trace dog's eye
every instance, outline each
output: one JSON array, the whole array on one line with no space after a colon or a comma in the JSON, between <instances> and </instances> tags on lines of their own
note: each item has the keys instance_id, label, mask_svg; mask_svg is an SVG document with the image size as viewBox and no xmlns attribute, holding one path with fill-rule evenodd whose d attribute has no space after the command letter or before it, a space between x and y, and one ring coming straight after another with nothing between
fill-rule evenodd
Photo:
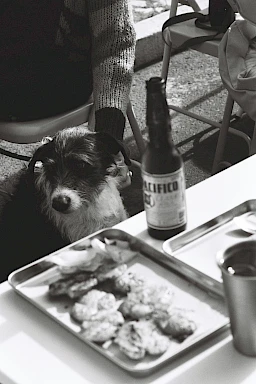
<instances>
[{"instance_id":1,"label":"dog's eye","mask_svg":"<svg viewBox=\"0 0 256 384\"><path fill-rule=\"evenodd\" d=\"M67 158L66 164L67 168L71 170L75 173L79 172L79 173L83 174L87 174L93 167L88 162L81 160L83 159L70 158L68 160Z\"/></svg>"},{"instance_id":2,"label":"dog's eye","mask_svg":"<svg viewBox=\"0 0 256 384\"><path fill-rule=\"evenodd\" d=\"M78 167L76 168L82 171L85 171L89 169L90 167L91 166L87 163L82 161L79 161L75 163L75 167Z\"/></svg>"}]
</instances>

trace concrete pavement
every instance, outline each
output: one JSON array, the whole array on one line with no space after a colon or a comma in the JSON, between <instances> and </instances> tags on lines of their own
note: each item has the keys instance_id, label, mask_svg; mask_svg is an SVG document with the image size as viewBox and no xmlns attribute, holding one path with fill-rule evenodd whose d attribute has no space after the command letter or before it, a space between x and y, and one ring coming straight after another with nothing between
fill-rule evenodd
<instances>
[{"instance_id":1,"label":"concrete pavement","mask_svg":"<svg viewBox=\"0 0 256 384\"><path fill-rule=\"evenodd\" d=\"M162 58L164 46L161 33L162 25L169 17L169 11L161 12L164 9L168 9L168 3L170 7L170 0L154 0L150 1L144 0L130 0L132 3L135 21L141 18L142 20L135 23L135 26L137 38L136 52L135 69L143 67ZM177 15L188 12L192 12L192 8L185 5L178 5ZM199 7L203 9L208 7L209 0L197 0ZM159 13L154 16L144 19L145 15L155 14L153 13Z\"/></svg>"}]
</instances>

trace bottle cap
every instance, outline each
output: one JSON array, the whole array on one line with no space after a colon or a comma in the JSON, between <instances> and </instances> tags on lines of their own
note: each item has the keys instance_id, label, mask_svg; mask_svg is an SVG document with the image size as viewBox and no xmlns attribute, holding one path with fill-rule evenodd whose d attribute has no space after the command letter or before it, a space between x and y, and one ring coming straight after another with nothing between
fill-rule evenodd
<instances>
[{"instance_id":1,"label":"bottle cap","mask_svg":"<svg viewBox=\"0 0 256 384\"><path fill-rule=\"evenodd\" d=\"M163 78L159 77L153 77L146 81L146 86L147 90L151 91L158 91L164 87L165 87L165 80Z\"/></svg>"}]
</instances>

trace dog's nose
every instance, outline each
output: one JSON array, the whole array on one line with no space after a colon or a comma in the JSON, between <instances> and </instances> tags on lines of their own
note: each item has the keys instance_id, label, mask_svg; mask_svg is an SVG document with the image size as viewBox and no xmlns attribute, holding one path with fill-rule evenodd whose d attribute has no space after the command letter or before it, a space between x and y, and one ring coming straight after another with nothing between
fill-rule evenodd
<instances>
[{"instance_id":1,"label":"dog's nose","mask_svg":"<svg viewBox=\"0 0 256 384\"><path fill-rule=\"evenodd\" d=\"M70 207L71 201L70 197L65 195L59 195L55 197L54 197L52 201L52 206L55 210L60 212L62 213L66 213Z\"/></svg>"}]
</instances>

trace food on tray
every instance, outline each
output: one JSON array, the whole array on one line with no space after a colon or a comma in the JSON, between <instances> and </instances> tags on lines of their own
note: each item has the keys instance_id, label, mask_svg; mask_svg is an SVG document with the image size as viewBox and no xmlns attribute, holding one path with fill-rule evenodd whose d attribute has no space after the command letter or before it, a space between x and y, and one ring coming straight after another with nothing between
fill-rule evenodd
<instances>
[{"instance_id":1,"label":"food on tray","mask_svg":"<svg viewBox=\"0 0 256 384\"><path fill-rule=\"evenodd\" d=\"M97 304L98 311L99 310L110 309L118 307L117 306L115 296L111 293L102 292L104 293L102 297L98 299ZM84 303L85 297L82 297L79 301L80 303Z\"/></svg>"},{"instance_id":2,"label":"food on tray","mask_svg":"<svg viewBox=\"0 0 256 384\"><path fill-rule=\"evenodd\" d=\"M155 285L147 283L146 284L137 286L132 289L127 295L127 297L120 306L120 310L125 317L129 317L133 319L139 319L147 316L152 314L157 309L163 309L167 308L172 304L173 296L173 292L165 285Z\"/></svg>"},{"instance_id":3,"label":"food on tray","mask_svg":"<svg viewBox=\"0 0 256 384\"><path fill-rule=\"evenodd\" d=\"M154 313L153 317L156 323L163 332L171 336L175 339L181 342L185 340L188 336L193 334L197 328L195 321L191 317L191 311L184 309L176 308L171 306L167 311L159 311Z\"/></svg>"},{"instance_id":4,"label":"food on tray","mask_svg":"<svg viewBox=\"0 0 256 384\"><path fill-rule=\"evenodd\" d=\"M99 310L96 314L92 315L90 319L83 321L82 326L82 330L81 334L90 341L94 341L100 343L113 339L116 335L118 328L124 323L124 319L121 313L114 309L108 310Z\"/></svg>"},{"instance_id":5,"label":"food on tray","mask_svg":"<svg viewBox=\"0 0 256 384\"><path fill-rule=\"evenodd\" d=\"M68 290L72 285L77 283L86 281L90 276L91 275L85 272L84 273L80 273L74 274L68 277L60 278L56 281L54 282L49 285L49 295L52 296L58 296L67 294Z\"/></svg>"},{"instance_id":6,"label":"food on tray","mask_svg":"<svg viewBox=\"0 0 256 384\"><path fill-rule=\"evenodd\" d=\"M89 307L78 302L76 302L72 307L70 314L73 319L79 322L81 322L89 318L96 313L97 313L97 308L96 308L93 306Z\"/></svg>"},{"instance_id":7,"label":"food on tray","mask_svg":"<svg viewBox=\"0 0 256 384\"><path fill-rule=\"evenodd\" d=\"M161 332L153 322L148 320L140 320L138 321L131 321L123 325L118 332L117 336L114 341L119 347L121 351L129 357L134 360L142 359L145 355L147 353L151 355L156 355L163 354L168 348L170 344L169 338L161 333Z\"/></svg>"},{"instance_id":8,"label":"food on tray","mask_svg":"<svg viewBox=\"0 0 256 384\"><path fill-rule=\"evenodd\" d=\"M116 263L110 263L112 264L107 263L106 264L99 267L96 272L96 275L99 282L102 282L106 280L114 280L118 278L123 275L123 274L127 269L127 265L125 264L123 264L116 266Z\"/></svg>"},{"instance_id":9,"label":"food on tray","mask_svg":"<svg viewBox=\"0 0 256 384\"><path fill-rule=\"evenodd\" d=\"M66 295L72 298L76 298L80 297L96 286L100 283L107 281L113 281L113 287L110 283L111 288L113 288L115 283L115 280L121 277L127 269L127 264L116 265L116 263L111 262L101 266L93 273L83 273L71 274L69 277L61 278L57 281L49 285L49 296L55 296Z\"/></svg>"},{"instance_id":10,"label":"food on tray","mask_svg":"<svg viewBox=\"0 0 256 384\"><path fill-rule=\"evenodd\" d=\"M88 322L88 326L87 327L81 334L84 338L90 341L93 341L97 343L103 343L116 336L115 335L117 330L117 326L108 322L105 322L98 321L94 322Z\"/></svg>"},{"instance_id":11,"label":"food on tray","mask_svg":"<svg viewBox=\"0 0 256 384\"><path fill-rule=\"evenodd\" d=\"M94 322L100 321L103 322L107 322L114 325L118 326L123 324L124 323L124 319L122 315L118 310L114 309L110 309L106 310L100 310L96 313L86 320L84 320L82 324L82 328L86 329L87 328L89 323Z\"/></svg>"},{"instance_id":12,"label":"food on tray","mask_svg":"<svg viewBox=\"0 0 256 384\"><path fill-rule=\"evenodd\" d=\"M81 333L86 339L100 343L104 342L115 337L118 327L124 323L123 315L117 309L117 305L115 295L94 289L89 292L80 298L78 302L75 302L71 310L71 316L77 321L81 323L82 332Z\"/></svg>"},{"instance_id":13,"label":"food on tray","mask_svg":"<svg viewBox=\"0 0 256 384\"><path fill-rule=\"evenodd\" d=\"M127 271L114 281L114 284L113 289L118 292L125 293L127 293L131 291L131 289L135 288L135 287L143 285L146 282L144 277L136 274L137 273Z\"/></svg>"},{"instance_id":14,"label":"food on tray","mask_svg":"<svg viewBox=\"0 0 256 384\"><path fill-rule=\"evenodd\" d=\"M73 247L56 252L48 257L48 260L59 266L60 272L67 274L72 274L79 271L83 271L94 272L102 265L106 264L108 262L115 264L123 264L127 262L137 255L138 252L130 249L129 241L127 241L104 239L104 242L94 237L92 240L87 239L83 242L73 246Z\"/></svg>"},{"instance_id":15,"label":"food on tray","mask_svg":"<svg viewBox=\"0 0 256 384\"><path fill-rule=\"evenodd\" d=\"M61 272L64 272L64 276L49 285L49 292L50 296L66 295L74 301L69 314L81 327L80 333L85 339L106 345L114 342L125 355L134 360L142 359L146 355L156 355L163 354L168 348L172 339L181 342L196 331L196 325L191 316L191 311L178 308L174 305L175 294L169 285L161 283L158 284L148 280L146 276L129 269L126 263L139 253L130 250L128 242L116 240L105 239L104 243L95 237L88 244L88 240L77 248L76 244L70 255L64 252L64 258L59 264ZM54 259L56 263L63 256L60 254ZM76 258L74 263L70 258L71 254ZM67 275L68 271L75 270L76 271ZM75 254L81 252L81 257Z\"/></svg>"},{"instance_id":16,"label":"food on tray","mask_svg":"<svg viewBox=\"0 0 256 384\"><path fill-rule=\"evenodd\" d=\"M93 277L92 277L82 282L76 282L68 287L67 294L70 298L75 298L79 297L87 292L94 287L97 286L98 282L97 278Z\"/></svg>"},{"instance_id":17,"label":"food on tray","mask_svg":"<svg viewBox=\"0 0 256 384\"><path fill-rule=\"evenodd\" d=\"M145 355L146 351L142 344L138 334L137 334L135 329L134 328L132 324L136 322L128 322L123 325L119 331L117 337L115 338L115 342L119 347L120 350L129 357L134 360L138 360L143 358Z\"/></svg>"},{"instance_id":18,"label":"food on tray","mask_svg":"<svg viewBox=\"0 0 256 384\"><path fill-rule=\"evenodd\" d=\"M92 289L91 291L84 295L79 299L79 303L80 303L89 307L93 307L98 308L98 303L105 295L106 297L106 293L97 289Z\"/></svg>"},{"instance_id":19,"label":"food on tray","mask_svg":"<svg viewBox=\"0 0 256 384\"><path fill-rule=\"evenodd\" d=\"M69 270L73 273L78 270L84 270L93 271L98 268L98 266L102 264L102 260L104 259L104 255L95 249L91 247L87 249L74 250L70 248L65 250L61 250L59 253L55 254L49 256L49 261L51 261L55 264L59 266L62 271L63 269L66 274Z\"/></svg>"},{"instance_id":20,"label":"food on tray","mask_svg":"<svg viewBox=\"0 0 256 384\"><path fill-rule=\"evenodd\" d=\"M132 258L138 254L138 252L136 251L131 250L129 246L129 243L125 241L119 241L117 240L115 244L107 244L106 246L106 250L107 252L115 262L120 263L126 263L132 259Z\"/></svg>"},{"instance_id":21,"label":"food on tray","mask_svg":"<svg viewBox=\"0 0 256 384\"><path fill-rule=\"evenodd\" d=\"M71 316L77 321L81 322L85 320L89 320L100 311L105 310L111 310L116 309L118 305L117 305L115 297L113 294L102 291L95 289L93 289L79 299L79 301L75 302L71 310Z\"/></svg>"}]
</instances>

